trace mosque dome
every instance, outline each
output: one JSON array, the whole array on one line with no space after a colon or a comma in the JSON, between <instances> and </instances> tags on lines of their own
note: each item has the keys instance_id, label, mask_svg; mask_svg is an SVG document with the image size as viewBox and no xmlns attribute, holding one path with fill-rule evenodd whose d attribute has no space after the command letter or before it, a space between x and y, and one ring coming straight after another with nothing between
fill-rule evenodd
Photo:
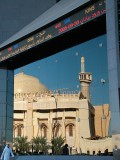
<instances>
[{"instance_id":1,"label":"mosque dome","mask_svg":"<svg viewBox=\"0 0 120 160\"><path fill-rule=\"evenodd\" d=\"M45 92L49 90L40 82L38 78L25 74L22 72L23 73L16 74L14 77L14 93L32 93L41 92Z\"/></svg>"}]
</instances>

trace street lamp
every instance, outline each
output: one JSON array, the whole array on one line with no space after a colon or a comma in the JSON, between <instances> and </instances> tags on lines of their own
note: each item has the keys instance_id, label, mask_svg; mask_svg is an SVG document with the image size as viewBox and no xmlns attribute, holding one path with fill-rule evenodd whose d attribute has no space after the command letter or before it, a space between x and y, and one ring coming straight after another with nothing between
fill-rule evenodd
<instances>
[{"instance_id":1,"label":"street lamp","mask_svg":"<svg viewBox=\"0 0 120 160\"><path fill-rule=\"evenodd\" d=\"M52 131L53 131L53 150L52 151L54 156L54 144L55 132L55 128L56 128L58 123L57 120L57 99L55 95L50 96L53 97L55 100L56 111L55 114L56 112L55 116L55 120Z\"/></svg>"},{"instance_id":2,"label":"street lamp","mask_svg":"<svg viewBox=\"0 0 120 160\"><path fill-rule=\"evenodd\" d=\"M102 103L102 117L100 118L105 119L106 119L106 117L104 113L104 108ZM104 85L106 81L104 80L106 79L101 78L102 87ZM104 100L104 95L103 98ZM104 90L103 89L103 91L104 91ZM104 101L103 102L104 104Z\"/></svg>"},{"instance_id":3,"label":"street lamp","mask_svg":"<svg viewBox=\"0 0 120 160\"><path fill-rule=\"evenodd\" d=\"M55 119L56 121L55 122L57 125L57 99L55 95L50 96L53 97L55 100L56 112Z\"/></svg>"},{"instance_id":4,"label":"street lamp","mask_svg":"<svg viewBox=\"0 0 120 160\"><path fill-rule=\"evenodd\" d=\"M104 113L104 105L103 107L104 104L102 104L102 117L101 115L102 123L102 136L106 137L106 115ZM102 86L104 85L106 81L104 81L106 80L102 78L101 80ZM104 101L102 102L104 103ZM104 96L103 97L104 99Z\"/></svg>"}]
</instances>

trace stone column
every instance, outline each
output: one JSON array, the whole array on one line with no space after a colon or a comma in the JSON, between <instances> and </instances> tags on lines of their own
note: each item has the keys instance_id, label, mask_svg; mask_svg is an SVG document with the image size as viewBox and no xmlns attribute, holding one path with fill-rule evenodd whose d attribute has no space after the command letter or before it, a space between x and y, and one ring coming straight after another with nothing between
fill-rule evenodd
<instances>
[{"instance_id":1,"label":"stone column","mask_svg":"<svg viewBox=\"0 0 120 160\"><path fill-rule=\"evenodd\" d=\"M50 110L48 122L48 128L49 126L48 131L48 141L51 142L52 134L52 126L51 128L52 124L51 125L52 121L52 111Z\"/></svg>"},{"instance_id":2,"label":"stone column","mask_svg":"<svg viewBox=\"0 0 120 160\"><path fill-rule=\"evenodd\" d=\"M38 114L37 116L36 112L33 112L34 117L33 120L33 129L34 127L33 137L37 137L38 135L39 126L38 125Z\"/></svg>"},{"instance_id":3,"label":"stone column","mask_svg":"<svg viewBox=\"0 0 120 160\"><path fill-rule=\"evenodd\" d=\"M62 124L62 137L64 138L66 136L65 133L65 110L63 111Z\"/></svg>"},{"instance_id":4,"label":"stone column","mask_svg":"<svg viewBox=\"0 0 120 160\"><path fill-rule=\"evenodd\" d=\"M27 134L28 140L29 142L33 137L33 104L31 101L30 103L28 102L27 112L26 123L27 126L26 127Z\"/></svg>"}]
</instances>

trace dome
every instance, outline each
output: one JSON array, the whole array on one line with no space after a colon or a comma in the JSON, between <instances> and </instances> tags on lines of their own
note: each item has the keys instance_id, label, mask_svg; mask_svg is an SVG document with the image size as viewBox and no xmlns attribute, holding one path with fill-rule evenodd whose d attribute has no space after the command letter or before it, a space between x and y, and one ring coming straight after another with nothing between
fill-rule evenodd
<instances>
[{"instance_id":1,"label":"dome","mask_svg":"<svg viewBox=\"0 0 120 160\"><path fill-rule=\"evenodd\" d=\"M41 92L45 92L49 90L40 82L38 78L28 75L27 75L23 73L18 73L20 74L16 74L14 77L14 93L32 93Z\"/></svg>"}]
</instances>

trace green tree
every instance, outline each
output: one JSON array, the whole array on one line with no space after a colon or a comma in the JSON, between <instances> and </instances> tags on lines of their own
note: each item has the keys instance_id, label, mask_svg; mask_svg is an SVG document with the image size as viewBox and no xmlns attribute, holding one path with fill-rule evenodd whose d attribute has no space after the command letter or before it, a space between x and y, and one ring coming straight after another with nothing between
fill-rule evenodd
<instances>
[{"instance_id":1,"label":"green tree","mask_svg":"<svg viewBox=\"0 0 120 160\"><path fill-rule=\"evenodd\" d=\"M35 137L32 139L32 143L34 152L39 153L40 147L40 137Z\"/></svg>"},{"instance_id":2,"label":"green tree","mask_svg":"<svg viewBox=\"0 0 120 160\"><path fill-rule=\"evenodd\" d=\"M47 143L47 139L44 137L35 137L32 139L33 149L36 153L42 152L44 154L48 153L48 149L50 149L50 147Z\"/></svg>"},{"instance_id":3,"label":"green tree","mask_svg":"<svg viewBox=\"0 0 120 160\"><path fill-rule=\"evenodd\" d=\"M62 151L65 139L60 136L58 137L56 137L51 140L52 145L52 149L54 153L54 155L61 155L62 153Z\"/></svg>"},{"instance_id":4,"label":"green tree","mask_svg":"<svg viewBox=\"0 0 120 160\"><path fill-rule=\"evenodd\" d=\"M44 154L48 153L48 149L50 149L50 145L47 144L47 139L45 137L41 137L40 140L40 151Z\"/></svg>"},{"instance_id":5,"label":"green tree","mask_svg":"<svg viewBox=\"0 0 120 160\"><path fill-rule=\"evenodd\" d=\"M22 154L25 153L29 152L30 146L30 142L26 141L28 140L27 136L24 137L23 135L22 137L18 137L14 138L14 142L13 147L15 148L16 152L18 152Z\"/></svg>"}]
</instances>

